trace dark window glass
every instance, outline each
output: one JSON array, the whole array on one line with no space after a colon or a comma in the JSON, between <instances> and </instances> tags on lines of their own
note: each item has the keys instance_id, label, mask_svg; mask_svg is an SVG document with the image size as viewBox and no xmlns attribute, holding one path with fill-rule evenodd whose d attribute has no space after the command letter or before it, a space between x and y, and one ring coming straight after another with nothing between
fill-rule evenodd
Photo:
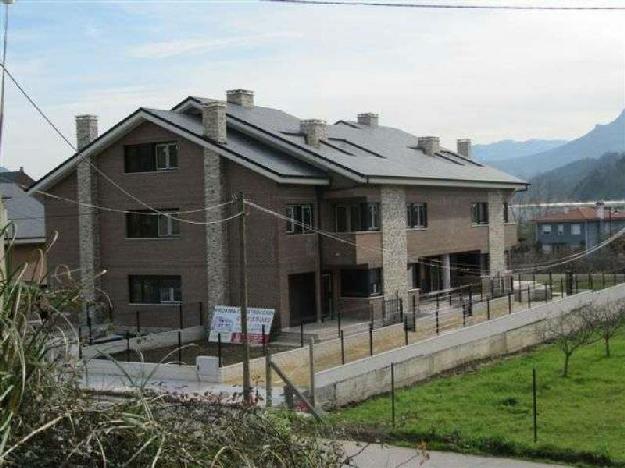
<instances>
[{"instance_id":1,"label":"dark window glass","mask_svg":"<svg viewBox=\"0 0 625 468\"><path fill-rule=\"evenodd\" d=\"M156 215L149 211L136 211L126 214L126 229L128 238L155 238L176 237L180 235L179 225L179 221L168 216L160 215ZM168 210L158 210L165 212L174 214L176 210L166 209Z\"/></svg>"},{"instance_id":2,"label":"dark window glass","mask_svg":"<svg viewBox=\"0 0 625 468\"><path fill-rule=\"evenodd\" d=\"M336 206L335 210L336 224L336 232L345 232L349 231L348 214L348 208L344 206Z\"/></svg>"},{"instance_id":3,"label":"dark window glass","mask_svg":"<svg viewBox=\"0 0 625 468\"><path fill-rule=\"evenodd\" d=\"M350 217L351 231L360 231L364 230L362 220L363 219L361 207L356 205L350 207Z\"/></svg>"},{"instance_id":4,"label":"dark window glass","mask_svg":"<svg viewBox=\"0 0 625 468\"><path fill-rule=\"evenodd\" d=\"M364 209L364 215L365 225L363 226L364 230L380 230L380 214L379 203L363 203Z\"/></svg>"},{"instance_id":5,"label":"dark window glass","mask_svg":"<svg viewBox=\"0 0 625 468\"><path fill-rule=\"evenodd\" d=\"M506 202L504 202L503 207L504 223L508 223L509 221L509 204Z\"/></svg>"},{"instance_id":6,"label":"dark window glass","mask_svg":"<svg viewBox=\"0 0 625 468\"><path fill-rule=\"evenodd\" d=\"M148 143L133 145L128 145L124 147L124 160L126 173L141 172L149 172L174 169L178 167L178 148L177 143L173 142L167 143Z\"/></svg>"},{"instance_id":7,"label":"dark window glass","mask_svg":"<svg viewBox=\"0 0 625 468\"><path fill-rule=\"evenodd\" d=\"M313 215L313 208L311 204L299 204L297 205L293 204L291 205L287 205L286 212L287 219L286 233L293 234L310 233L313 227L314 222Z\"/></svg>"},{"instance_id":8,"label":"dark window glass","mask_svg":"<svg viewBox=\"0 0 625 468\"><path fill-rule=\"evenodd\" d=\"M380 268L371 270L359 269L347 269L341 270L341 297L366 297L378 295L382 294L382 270Z\"/></svg>"},{"instance_id":9,"label":"dark window glass","mask_svg":"<svg viewBox=\"0 0 625 468\"><path fill-rule=\"evenodd\" d=\"M411 203L407 205L407 224L409 228L423 228L427 227L427 205L424 203Z\"/></svg>"},{"instance_id":10,"label":"dark window glass","mask_svg":"<svg viewBox=\"0 0 625 468\"><path fill-rule=\"evenodd\" d=\"M181 286L181 280L180 276L139 275L129 275L129 295L130 303L149 304L177 303L182 301Z\"/></svg>"},{"instance_id":11,"label":"dark window glass","mask_svg":"<svg viewBox=\"0 0 625 468\"><path fill-rule=\"evenodd\" d=\"M488 216L488 203L482 202L472 203L472 220L473 224L488 224L489 221Z\"/></svg>"}]
</instances>

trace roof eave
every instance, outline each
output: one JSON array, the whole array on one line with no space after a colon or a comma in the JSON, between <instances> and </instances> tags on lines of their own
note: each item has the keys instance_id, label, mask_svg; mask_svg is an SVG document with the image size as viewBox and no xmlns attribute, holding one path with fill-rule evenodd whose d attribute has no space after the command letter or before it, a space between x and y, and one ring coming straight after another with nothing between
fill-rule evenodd
<instances>
[{"instance_id":1,"label":"roof eave","mask_svg":"<svg viewBox=\"0 0 625 468\"><path fill-rule=\"evenodd\" d=\"M369 184L390 185L434 186L455 187L480 188L505 189L515 190L521 190L526 188L527 184L519 182L493 181L466 180L454 179L423 178L413 177L374 176L373 176L368 178Z\"/></svg>"}]
</instances>

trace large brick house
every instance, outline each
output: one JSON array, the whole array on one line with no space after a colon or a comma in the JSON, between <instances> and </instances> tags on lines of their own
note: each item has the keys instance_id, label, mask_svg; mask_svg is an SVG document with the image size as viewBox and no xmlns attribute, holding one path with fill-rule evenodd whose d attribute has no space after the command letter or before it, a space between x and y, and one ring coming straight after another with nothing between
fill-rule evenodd
<instances>
[{"instance_id":1,"label":"large brick house","mask_svg":"<svg viewBox=\"0 0 625 468\"><path fill-rule=\"evenodd\" d=\"M480 275L502 276L506 269L506 252L516 241L516 227L507 214L507 202L514 192L527 186L523 181L472 160L470 140L458 140L457 152L442 148L437 137L417 137L396 128L379 125L377 114L366 113L328 126L323 120L303 120L273 108L255 106L252 91L230 90L226 102L190 96L169 110L140 108L98 137L96 116L84 115L76 117L79 152L32 185L30 193L47 192L62 198L41 197L45 202L47 235L59 231L59 239L48 256L51 271L61 264L81 273L85 297L92 298L102 291L112 299L116 320L129 322L140 309L143 323L163 321L180 301L186 308L201 302L206 312L216 304L239 304L239 253L238 218L221 224L205 224L237 214L236 203L221 205L241 191L246 199L296 221L289 222L249 206L247 212L249 306L276 308L280 327L286 327L341 312L344 317L366 318L379 313L384 298L398 297L408 302L413 294L449 288L470 279L456 264L472 267ZM150 208L172 213L192 223L146 214ZM128 214L92 209L89 204L134 211ZM347 241L339 242L301 224L326 231ZM105 268L106 274L93 280L94 273ZM80 205L62 199L79 200Z\"/></svg>"}]
</instances>

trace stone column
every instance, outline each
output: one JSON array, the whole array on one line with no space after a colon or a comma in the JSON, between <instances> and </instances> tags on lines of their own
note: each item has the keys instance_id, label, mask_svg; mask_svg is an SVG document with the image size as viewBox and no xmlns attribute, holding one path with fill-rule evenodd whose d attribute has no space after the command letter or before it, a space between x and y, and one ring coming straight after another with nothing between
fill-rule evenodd
<instances>
[{"instance_id":1,"label":"stone column","mask_svg":"<svg viewBox=\"0 0 625 468\"><path fill-rule=\"evenodd\" d=\"M78 199L80 203L78 207L80 277L81 281L81 292L85 301L94 301L99 281L96 277L100 272L99 239L99 223L97 210L87 205L97 205L97 175L92 166L95 162L88 158L81 157L77 170ZM97 123L97 115L79 115L75 117L76 125L77 148L79 152L98 137Z\"/></svg>"},{"instance_id":2,"label":"stone column","mask_svg":"<svg viewBox=\"0 0 625 468\"><path fill-rule=\"evenodd\" d=\"M445 254L441 256L442 265L443 285L443 289L451 289L451 275L450 254Z\"/></svg>"},{"instance_id":3,"label":"stone column","mask_svg":"<svg viewBox=\"0 0 625 468\"><path fill-rule=\"evenodd\" d=\"M403 300L405 311L408 306L408 281L406 270L408 262L406 232L407 227L405 190L401 187L381 186L381 213L383 256L383 288L385 298L392 298L397 295Z\"/></svg>"},{"instance_id":4,"label":"stone column","mask_svg":"<svg viewBox=\"0 0 625 468\"><path fill-rule=\"evenodd\" d=\"M229 282L228 258L229 252L227 230L227 223L206 224L206 248L207 294L206 312L210 318L215 305L230 303L229 291L227 286ZM226 192L225 163L219 155L206 147L203 154L204 207L209 207L225 202ZM226 104L219 101L209 103L203 109L203 123L206 136L222 144L226 144ZM230 205L217 209L206 210L206 222L222 219L235 212L237 208Z\"/></svg>"},{"instance_id":5,"label":"stone column","mask_svg":"<svg viewBox=\"0 0 625 468\"><path fill-rule=\"evenodd\" d=\"M488 214L489 218L488 233L489 261L489 272L491 277L502 275L505 270L505 240L504 217L503 208L504 198L502 193L498 191L489 192L488 203Z\"/></svg>"}]
</instances>

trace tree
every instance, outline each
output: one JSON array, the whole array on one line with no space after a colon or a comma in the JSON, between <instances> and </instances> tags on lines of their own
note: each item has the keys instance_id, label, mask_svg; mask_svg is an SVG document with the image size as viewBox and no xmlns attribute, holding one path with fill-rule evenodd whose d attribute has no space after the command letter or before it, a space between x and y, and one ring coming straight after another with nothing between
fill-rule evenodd
<instances>
[{"instance_id":1,"label":"tree","mask_svg":"<svg viewBox=\"0 0 625 468\"><path fill-rule=\"evenodd\" d=\"M547 319L542 331L545 341L551 341L561 350L564 356L564 360L562 376L567 378L569 369L569 361L574 352L582 346L591 342L595 331L592 318L592 308L588 306L583 306L568 313L564 313L552 319Z\"/></svg>"},{"instance_id":2,"label":"tree","mask_svg":"<svg viewBox=\"0 0 625 468\"><path fill-rule=\"evenodd\" d=\"M610 347L610 340L619 330L625 323L625 301L619 301L600 306L596 306L592 307L588 318L592 320L591 326L600 334L602 340L604 341L606 358L611 356Z\"/></svg>"}]
</instances>

